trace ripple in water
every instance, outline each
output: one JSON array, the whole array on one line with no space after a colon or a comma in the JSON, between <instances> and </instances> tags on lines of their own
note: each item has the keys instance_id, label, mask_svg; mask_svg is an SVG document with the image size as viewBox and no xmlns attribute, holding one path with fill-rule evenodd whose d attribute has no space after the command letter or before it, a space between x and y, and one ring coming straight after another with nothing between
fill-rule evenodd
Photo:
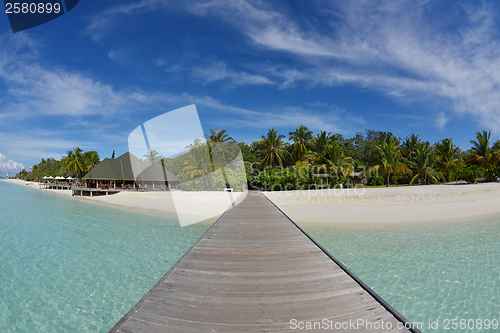
<instances>
[{"instance_id":1,"label":"ripple in water","mask_svg":"<svg viewBox=\"0 0 500 333\"><path fill-rule=\"evenodd\" d=\"M182 228L174 219L148 215L96 205L74 198L66 198L26 188L0 181L0 309L0 332L107 332L169 269L209 227L205 222Z\"/></svg>"},{"instance_id":2,"label":"ripple in water","mask_svg":"<svg viewBox=\"0 0 500 333\"><path fill-rule=\"evenodd\" d=\"M359 229L318 226L304 226L304 230L369 286L410 321L423 323L422 332L499 332L500 328L484 328L484 319L499 321L500 305L500 217L463 223L451 223L432 225ZM470 328L460 329L460 319L467 320ZM438 319L438 329L429 329L429 321L434 323ZM457 319L458 329L451 329L451 319ZM480 330L475 326L482 321L483 325ZM446 330L446 318L450 321Z\"/></svg>"}]
</instances>

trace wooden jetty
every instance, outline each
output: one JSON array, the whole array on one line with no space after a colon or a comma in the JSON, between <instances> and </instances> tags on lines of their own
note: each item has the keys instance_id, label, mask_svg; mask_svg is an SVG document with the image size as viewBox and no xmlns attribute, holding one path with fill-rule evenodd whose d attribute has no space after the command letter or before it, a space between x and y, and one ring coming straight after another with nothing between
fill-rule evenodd
<instances>
[{"instance_id":1,"label":"wooden jetty","mask_svg":"<svg viewBox=\"0 0 500 333\"><path fill-rule=\"evenodd\" d=\"M67 183L61 183L63 184L57 183L38 183L40 189L46 189L63 190L67 190L71 189L71 185L70 185Z\"/></svg>"},{"instance_id":2,"label":"wooden jetty","mask_svg":"<svg viewBox=\"0 0 500 333\"><path fill-rule=\"evenodd\" d=\"M249 192L246 198L234 208L227 210L218 220L159 281L109 332L135 333L136 332L297 332L310 326L324 332L419 332L417 328L406 329L407 320L396 311L314 241L260 192Z\"/></svg>"}]
</instances>

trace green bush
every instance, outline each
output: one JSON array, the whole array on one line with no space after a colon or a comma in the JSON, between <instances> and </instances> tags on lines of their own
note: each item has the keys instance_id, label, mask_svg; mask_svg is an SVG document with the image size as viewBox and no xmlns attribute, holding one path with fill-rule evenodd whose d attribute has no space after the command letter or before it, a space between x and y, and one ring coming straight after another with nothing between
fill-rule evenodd
<instances>
[{"instance_id":1,"label":"green bush","mask_svg":"<svg viewBox=\"0 0 500 333\"><path fill-rule=\"evenodd\" d=\"M182 181L182 188L187 191L206 191L207 189L206 182L208 181L210 191L222 191L226 186L226 177L228 182L233 186L233 190L237 192L245 191L246 185L246 176L240 172L232 170L228 168L224 168L225 173L225 177L221 169L217 170L213 173L208 174L206 181L204 176L200 176L191 178L190 176L184 173L180 173L176 176Z\"/></svg>"},{"instance_id":2,"label":"green bush","mask_svg":"<svg viewBox=\"0 0 500 333\"><path fill-rule=\"evenodd\" d=\"M460 168L456 170L452 173L452 178L458 180L463 180L471 184L475 183L476 179L479 178L484 177L484 174L480 167L476 165L471 165L469 166Z\"/></svg>"},{"instance_id":3,"label":"green bush","mask_svg":"<svg viewBox=\"0 0 500 333\"><path fill-rule=\"evenodd\" d=\"M442 183L446 182L446 178L443 172L440 171L436 173L437 176L436 177L439 182Z\"/></svg>"},{"instance_id":4,"label":"green bush","mask_svg":"<svg viewBox=\"0 0 500 333\"><path fill-rule=\"evenodd\" d=\"M299 190L316 189L315 184L326 184L327 179L316 179L312 177L313 169L309 167L302 168L276 168L272 169L268 168L255 174L250 182L250 186L260 188L266 191ZM341 184L345 187L350 186L351 181L350 177L341 175L332 175L328 180L328 184L331 189L338 184ZM315 170L315 172L321 173L321 171Z\"/></svg>"},{"instance_id":5,"label":"green bush","mask_svg":"<svg viewBox=\"0 0 500 333\"><path fill-rule=\"evenodd\" d=\"M376 175L371 176L369 180L368 185L373 186L379 186L384 185L385 181L383 177L379 174L374 174Z\"/></svg>"}]
</instances>

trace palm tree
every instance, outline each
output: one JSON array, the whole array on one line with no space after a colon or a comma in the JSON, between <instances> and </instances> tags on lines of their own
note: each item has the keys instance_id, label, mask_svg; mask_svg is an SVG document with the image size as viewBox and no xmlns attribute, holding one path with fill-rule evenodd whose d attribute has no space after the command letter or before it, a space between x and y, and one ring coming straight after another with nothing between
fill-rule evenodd
<instances>
[{"instance_id":1,"label":"palm tree","mask_svg":"<svg viewBox=\"0 0 500 333\"><path fill-rule=\"evenodd\" d=\"M98 153L95 151L90 151L83 154L85 171L88 172L90 171L96 166L100 163L100 159Z\"/></svg>"},{"instance_id":2,"label":"palm tree","mask_svg":"<svg viewBox=\"0 0 500 333\"><path fill-rule=\"evenodd\" d=\"M78 147L74 147L73 150L68 150L67 152L67 156L63 158L62 168L66 171L73 172L74 172L78 178L78 175L79 171L84 171L85 169L84 164L84 160L82 156L82 150Z\"/></svg>"},{"instance_id":3,"label":"palm tree","mask_svg":"<svg viewBox=\"0 0 500 333\"><path fill-rule=\"evenodd\" d=\"M142 156L152 162L161 160L160 159L160 155L156 150L152 149L146 154Z\"/></svg>"},{"instance_id":4,"label":"palm tree","mask_svg":"<svg viewBox=\"0 0 500 333\"><path fill-rule=\"evenodd\" d=\"M283 166L283 161L285 153L287 153L284 148L283 141L284 135L280 134L279 136L277 130L273 128L269 130L267 136L262 135L262 143L263 147L261 151L262 157L262 166L269 166L274 167L276 162L281 166Z\"/></svg>"},{"instance_id":5,"label":"palm tree","mask_svg":"<svg viewBox=\"0 0 500 333\"><path fill-rule=\"evenodd\" d=\"M186 147L190 149L187 154L187 158L183 165L182 171L189 175L191 179L200 176L204 178L206 189L210 190L208 179L208 174L212 173L212 165L209 154L208 146L206 143L202 143L200 139L196 139L194 143Z\"/></svg>"},{"instance_id":6,"label":"palm tree","mask_svg":"<svg viewBox=\"0 0 500 333\"><path fill-rule=\"evenodd\" d=\"M412 134L410 136L406 137L402 144L401 143L402 156L408 160L411 156L412 152L416 149L417 145L422 141L418 138L418 135Z\"/></svg>"},{"instance_id":7,"label":"palm tree","mask_svg":"<svg viewBox=\"0 0 500 333\"><path fill-rule=\"evenodd\" d=\"M388 135L385 141L376 147L378 153L379 165L376 166L376 170L380 170L380 172L386 176L386 184L388 188L390 184L390 178L391 174L395 174L405 172L412 173L411 170L400 160L402 159L401 148L399 145L399 140L392 135Z\"/></svg>"},{"instance_id":8,"label":"palm tree","mask_svg":"<svg viewBox=\"0 0 500 333\"><path fill-rule=\"evenodd\" d=\"M238 146L234 143L234 139L227 134L225 130L214 130L210 129L211 135L205 135L208 142L208 146L210 150L210 155L212 162L213 167L213 171L224 166L230 161L236 157L240 150Z\"/></svg>"},{"instance_id":9,"label":"palm tree","mask_svg":"<svg viewBox=\"0 0 500 333\"><path fill-rule=\"evenodd\" d=\"M205 135L207 141L212 142L223 142L234 141L234 139L227 134L226 130L224 130L210 129L211 134L209 135Z\"/></svg>"},{"instance_id":10,"label":"palm tree","mask_svg":"<svg viewBox=\"0 0 500 333\"><path fill-rule=\"evenodd\" d=\"M314 139L311 144L311 149L313 153L313 157L316 161L317 164L322 164L326 163L328 155L331 149L331 146L335 138L330 132L322 131Z\"/></svg>"},{"instance_id":11,"label":"palm tree","mask_svg":"<svg viewBox=\"0 0 500 333\"><path fill-rule=\"evenodd\" d=\"M432 169L430 160L432 149L428 143L418 143L416 147L411 154L409 162L410 168L416 171L415 176L411 180L409 184L411 186L417 182L425 185L427 179L431 181L431 183L438 183L437 176L436 172Z\"/></svg>"},{"instance_id":12,"label":"palm tree","mask_svg":"<svg viewBox=\"0 0 500 333\"><path fill-rule=\"evenodd\" d=\"M436 157L435 164L439 169L445 173L445 178L448 183L450 179L450 173L460 167L464 166L464 164L458 156L461 150L453 144L451 138L447 138L436 144L435 147Z\"/></svg>"},{"instance_id":13,"label":"palm tree","mask_svg":"<svg viewBox=\"0 0 500 333\"><path fill-rule=\"evenodd\" d=\"M353 159L350 157L345 157L344 151L341 145L337 142L333 142L331 146L330 151L328 157L328 162L331 166L332 171L339 173L339 172L343 175L349 175L354 170L353 163L352 165Z\"/></svg>"},{"instance_id":14,"label":"palm tree","mask_svg":"<svg viewBox=\"0 0 500 333\"><path fill-rule=\"evenodd\" d=\"M205 135L208 142L208 146L210 153L210 157L212 168L213 173L217 168L222 170L223 177L226 184L226 188L230 187L225 169L224 167L232 160L236 157L237 153L239 153L239 147L235 144L228 144L228 141L234 141L234 139L227 134L225 130L210 129L211 135Z\"/></svg>"},{"instance_id":15,"label":"palm tree","mask_svg":"<svg viewBox=\"0 0 500 333\"><path fill-rule=\"evenodd\" d=\"M301 161L308 152L310 143L313 139L313 132L303 125L302 125L294 131L289 133L289 140L294 140L293 147L293 154L296 161Z\"/></svg>"},{"instance_id":16,"label":"palm tree","mask_svg":"<svg viewBox=\"0 0 500 333\"><path fill-rule=\"evenodd\" d=\"M500 144L496 143L490 148L490 141L491 131L486 132L484 129L482 133L478 131L476 134L477 138L476 140L472 140L470 141L472 145L471 150L472 156L471 163L479 165L484 170L486 174L487 180L490 180L492 175L487 171L494 164L498 157L499 148Z\"/></svg>"}]
</instances>

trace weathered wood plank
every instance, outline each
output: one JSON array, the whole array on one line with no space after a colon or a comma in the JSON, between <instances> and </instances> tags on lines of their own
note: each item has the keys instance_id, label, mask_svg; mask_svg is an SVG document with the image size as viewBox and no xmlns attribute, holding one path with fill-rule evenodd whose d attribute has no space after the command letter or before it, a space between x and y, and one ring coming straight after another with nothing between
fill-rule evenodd
<instances>
[{"instance_id":1,"label":"weathered wood plank","mask_svg":"<svg viewBox=\"0 0 500 333\"><path fill-rule=\"evenodd\" d=\"M325 319L340 322L363 320L374 325L389 322L393 324L393 329L353 327L329 330L335 332L410 332L410 330L396 328L399 314L389 311L382 300L354 276L333 259L312 241L266 198L259 193L250 193L244 201L222 215L219 219L149 292L109 332L292 332L291 320L315 322Z\"/></svg>"}]
</instances>

